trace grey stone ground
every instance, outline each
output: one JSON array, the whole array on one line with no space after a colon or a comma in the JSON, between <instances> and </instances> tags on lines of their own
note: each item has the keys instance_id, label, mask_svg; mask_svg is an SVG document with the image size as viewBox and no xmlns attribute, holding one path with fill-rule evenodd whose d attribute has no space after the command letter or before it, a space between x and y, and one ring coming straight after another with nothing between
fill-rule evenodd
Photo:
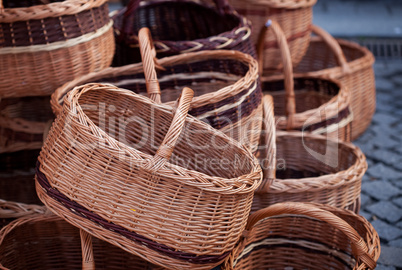
<instances>
[{"instance_id":1,"label":"grey stone ground","mask_svg":"<svg viewBox=\"0 0 402 270\"><path fill-rule=\"evenodd\" d=\"M377 109L373 119L372 123L366 132L359 138L354 143L360 147L366 155L369 166L369 168L363 179L362 188L362 205L360 214L367 218L373 225L379 234L381 239L381 244L382 250L377 269L384 270L389 270L402 269L402 120L402 62L390 61L377 61L374 66L375 70L377 93Z\"/></svg>"}]
</instances>

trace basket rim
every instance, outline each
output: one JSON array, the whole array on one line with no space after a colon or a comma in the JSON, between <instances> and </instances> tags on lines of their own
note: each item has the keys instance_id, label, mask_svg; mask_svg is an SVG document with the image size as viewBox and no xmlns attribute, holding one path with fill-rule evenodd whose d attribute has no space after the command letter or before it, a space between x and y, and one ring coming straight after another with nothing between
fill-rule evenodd
<instances>
[{"instance_id":1,"label":"basket rim","mask_svg":"<svg viewBox=\"0 0 402 270\"><path fill-rule=\"evenodd\" d=\"M291 9L295 9L311 7L316 4L317 0L237 0L235 1L244 2L248 4L251 3L258 5L262 5L268 8L274 8Z\"/></svg>"}]
</instances>

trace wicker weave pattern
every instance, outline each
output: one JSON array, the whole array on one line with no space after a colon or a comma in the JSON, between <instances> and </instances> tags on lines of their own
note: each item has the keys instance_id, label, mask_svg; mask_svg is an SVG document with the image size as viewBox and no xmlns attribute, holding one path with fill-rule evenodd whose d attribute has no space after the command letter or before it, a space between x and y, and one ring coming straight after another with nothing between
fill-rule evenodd
<instances>
[{"instance_id":1,"label":"wicker weave pattern","mask_svg":"<svg viewBox=\"0 0 402 270\"><path fill-rule=\"evenodd\" d=\"M254 0L250 1L242 0L230 0L230 2L237 11L251 21L253 29L251 37L252 42L263 47L265 56L264 61L263 68L267 70L276 70L282 67L279 49L275 36L270 35L266 35L265 38L259 40L260 31L263 29L268 19L278 22L284 32L289 45L292 61L295 66L300 62L307 50L310 39L312 18L312 7L317 0L297 1L276 1Z\"/></svg>"},{"instance_id":2,"label":"wicker weave pattern","mask_svg":"<svg viewBox=\"0 0 402 270\"><path fill-rule=\"evenodd\" d=\"M0 97L44 96L49 95L58 87L64 83L84 74L100 70L110 65L114 50L114 43L112 23L108 15L108 8L105 0L90 1L69 0L42 5L29 7L6 8L10 2L4 1L5 8L0 15L0 77L4 79L0 83ZM25 1L25 5L32 4Z\"/></svg>"},{"instance_id":3,"label":"wicker weave pattern","mask_svg":"<svg viewBox=\"0 0 402 270\"><path fill-rule=\"evenodd\" d=\"M118 66L139 62L140 58L138 47L138 38L137 34L140 28L147 27L151 30L155 43L156 50L159 58L184 53L211 50L218 50L222 49L233 50L237 50L256 57L255 49L250 40L251 31L249 21L237 14L231 7L227 5L226 0L221 0L217 1L217 7L209 6L202 2L190 0L182 1L171 0L167 1L148 1L139 5L139 0L129 2L128 8L122 10L114 17L117 46L116 54L113 65Z\"/></svg>"},{"instance_id":4,"label":"wicker weave pattern","mask_svg":"<svg viewBox=\"0 0 402 270\"><path fill-rule=\"evenodd\" d=\"M276 145L270 136L266 139L262 138L260 151L257 155L260 160L270 162L266 164L262 164L264 169L264 179L262 184L255 195L252 208L253 212L279 202L291 201L296 202L313 202L330 205L340 208L348 208L358 213L362 178L367 169L366 158L359 148L349 143L332 140L321 136L306 133L277 131ZM275 125L272 98L264 97L264 126L267 131L274 129ZM271 160L275 157L277 161L276 168ZM274 182L271 181L276 178Z\"/></svg>"},{"instance_id":5,"label":"wicker weave pattern","mask_svg":"<svg viewBox=\"0 0 402 270\"><path fill-rule=\"evenodd\" d=\"M314 32L321 36L313 38L307 53L299 65L295 70L296 73L304 75L319 75L337 79L351 91L351 107L354 117L352 124L352 141L360 135L366 130L370 123L375 111L375 102L376 98L375 89L374 72L372 66L374 62L374 58L371 52L366 48L362 47L355 43L342 40L336 40L323 30L315 26L313 28Z\"/></svg>"},{"instance_id":6,"label":"wicker weave pattern","mask_svg":"<svg viewBox=\"0 0 402 270\"><path fill-rule=\"evenodd\" d=\"M259 211L251 215L248 221L246 230L240 246L245 247L232 256L232 263L227 269L234 265L234 269L267 269L267 267L274 269L283 269L289 267L297 269L374 269L380 254L380 242L378 234L370 223L362 217L357 215L350 211L324 205L314 204L280 203Z\"/></svg>"},{"instance_id":7,"label":"wicker weave pattern","mask_svg":"<svg viewBox=\"0 0 402 270\"><path fill-rule=\"evenodd\" d=\"M261 171L257 161L245 147L192 117L183 118L191 102L186 91L179 104L173 121L170 106L156 105L146 98L109 85L93 84L77 88L70 92L64 102L63 110L53 125L40 155L37 173L37 191L40 198L48 207L71 223L98 237L157 264L173 268L194 267L198 269L208 269L222 262L233 248L245 225L245 217L249 212L254 191L260 183ZM215 167L208 161L212 160L220 161L227 158L227 168ZM99 118L99 113L93 107L106 106L105 119ZM205 163L198 165L197 155L203 155ZM180 127L179 123L185 124L180 136ZM236 165L236 158L242 161L241 166ZM129 119L142 119L133 122Z\"/></svg>"}]
</instances>

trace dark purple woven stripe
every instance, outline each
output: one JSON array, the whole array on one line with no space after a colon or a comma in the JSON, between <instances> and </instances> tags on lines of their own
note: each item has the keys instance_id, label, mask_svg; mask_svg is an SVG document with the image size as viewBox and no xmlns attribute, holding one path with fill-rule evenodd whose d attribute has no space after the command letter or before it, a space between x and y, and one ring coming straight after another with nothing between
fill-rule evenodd
<instances>
[{"instance_id":1,"label":"dark purple woven stripe","mask_svg":"<svg viewBox=\"0 0 402 270\"><path fill-rule=\"evenodd\" d=\"M12 23L0 23L0 36L3 36L0 40L0 47L14 47L47 44L59 41L64 41L81 36L85 34L93 32L107 24L110 20L108 13L108 5L106 4L99 7L84 11L74 15L69 15L58 17L51 17L40 20L36 20L20 21Z\"/></svg>"},{"instance_id":2,"label":"dark purple woven stripe","mask_svg":"<svg viewBox=\"0 0 402 270\"><path fill-rule=\"evenodd\" d=\"M341 120L347 118L350 114L351 113L348 106L346 108L339 112L337 116L329 119L324 120L324 121L313 124L305 127L301 127L299 130L303 131L307 131L311 132L317 129L332 125L333 124L339 123Z\"/></svg>"},{"instance_id":3,"label":"dark purple woven stripe","mask_svg":"<svg viewBox=\"0 0 402 270\"><path fill-rule=\"evenodd\" d=\"M51 186L47 178L40 170L40 164L37 160L36 169L36 178L38 182L45 190L49 196L63 205L73 213L81 217L89 220L105 229L119 234L147 248L151 249L171 258L187 261L196 264L207 264L219 262L229 255L230 251L223 254L218 256L206 255L199 255L178 251L168 246L158 243L143 236L135 232L126 229L120 226L110 222L95 213L92 212L76 202L71 200L56 189Z\"/></svg>"}]
</instances>

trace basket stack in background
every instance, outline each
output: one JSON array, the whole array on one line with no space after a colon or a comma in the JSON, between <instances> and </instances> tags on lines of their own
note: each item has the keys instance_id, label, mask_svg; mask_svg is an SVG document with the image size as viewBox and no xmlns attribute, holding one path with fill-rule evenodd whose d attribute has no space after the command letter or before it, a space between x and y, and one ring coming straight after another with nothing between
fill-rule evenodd
<instances>
[{"instance_id":1,"label":"basket stack in background","mask_svg":"<svg viewBox=\"0 0 402 270\"><path fill-rule=\"evenodd\" d=\"M0 1L0 94L0 269L54 269L59 267L90 269L274 269L374 269L380 254L379 236L370 223L359 215L361 182L367 168L366 157L352 142L369 126L375 109L375 94L372 53L356 44L335 39L312 22L314 0L192 0L124 1L127 6L109 15L107 0L23 1Z\"/></svg>"}]
</instances>

